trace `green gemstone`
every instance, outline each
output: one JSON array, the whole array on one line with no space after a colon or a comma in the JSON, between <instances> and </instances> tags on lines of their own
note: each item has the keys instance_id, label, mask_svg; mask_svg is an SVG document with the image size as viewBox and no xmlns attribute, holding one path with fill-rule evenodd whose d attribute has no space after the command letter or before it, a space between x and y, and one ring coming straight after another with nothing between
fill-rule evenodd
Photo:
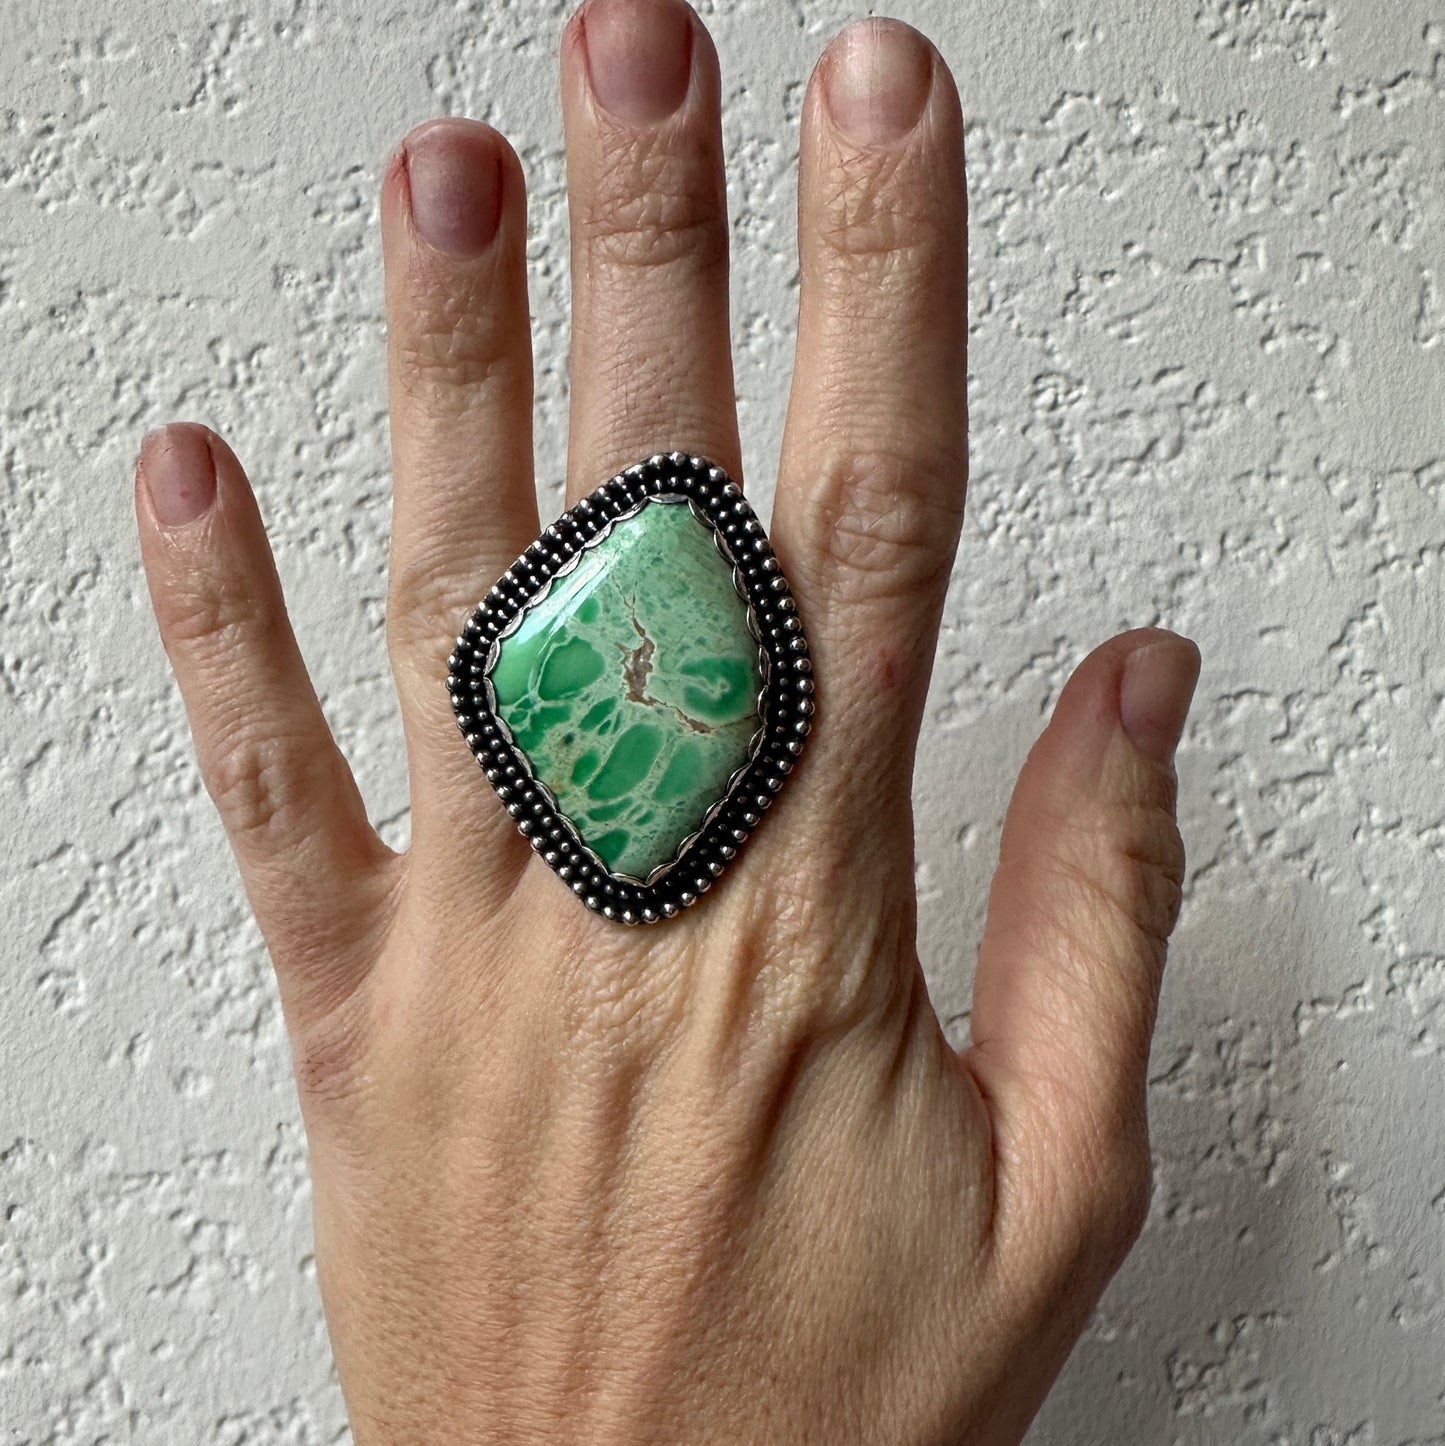
<instances>
[{"instance_id":1,"label":"green gemstone","mask_svg":"<svg viewBox=\"0 0 1445 1446\"><path fill-rule=\"evenodd\" d=\"M643 879L670 860L746 760L758 726L759 650L747 624L747 611L709 529L684 503L652 500L591 547L527 609L517 630L502 639L491 676L499 714L562 810L610 870Z\"/></svg>"}]
</instances>

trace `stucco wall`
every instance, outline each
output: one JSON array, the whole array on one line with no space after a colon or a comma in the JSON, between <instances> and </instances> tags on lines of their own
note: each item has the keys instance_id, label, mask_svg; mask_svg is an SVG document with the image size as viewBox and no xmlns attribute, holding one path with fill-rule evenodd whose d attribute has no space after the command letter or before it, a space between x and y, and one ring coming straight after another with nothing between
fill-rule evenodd
<instances>
[{"instance_id":1,"label":"stucco wall","mask_svg":"<svg viewBox=\"0 0 1445 1446\"><path fill-rule=\"evenodd\" d=\"M1200 640L1206 665L1179 767L1192 870L1154 1057L1157 1187L1149 1225L1029 1440L1036 1445L1422 1446L1445 1441L1445 786L1437 742L1445 719L1445 9L1438 0L899 0L954 64L971 121L974 483L917 778L924 950L939 1009L961 1029L986 882L1011 777L1072 663L1115 628L1160 621ZM55 1L0 8L0 570L4 823L0 850L0 1439L7 1443L321 1443L346 1439L312 1280L304 1154L268 966L196 773L143 593L129 508L131 458L144 427L178 415L210 421L231 438L257 481L305 650L375 814L397 840L408 824L381 630L388 495L375 189L390 144L414 121L449 110L488 117L515 139L531 182L542 474L553 506L564 453L566 261L554 43L565 12L546 0ZM844 0L721 0L702 6L724 57L736 259L735 322L747 473L765 505L782 420L795 302L793 150L802 80L826 36L852 13Z\"/></svg>"}]
</instances>

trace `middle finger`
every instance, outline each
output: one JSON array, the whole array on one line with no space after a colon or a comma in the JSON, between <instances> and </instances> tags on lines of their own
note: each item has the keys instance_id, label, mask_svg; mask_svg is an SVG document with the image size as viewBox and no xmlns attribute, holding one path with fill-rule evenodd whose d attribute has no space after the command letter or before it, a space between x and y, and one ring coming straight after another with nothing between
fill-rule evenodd
<instances>
[{"instance_id":1,"label":"middle finger","mask_svg":"<svg viewBox=\"0 0 1445 1446\"><path fill-rule=\"evenodd\" d=\"M716 52L702 23L682 0L589 0L568 25L562 44L562 83L572 241L572 390L567 499L573 503L617 471L652 452L680 450L706 456L738 478L740 462L729 330L728 232L720 121L720 80Z\"/></svg>"}]
</instances>

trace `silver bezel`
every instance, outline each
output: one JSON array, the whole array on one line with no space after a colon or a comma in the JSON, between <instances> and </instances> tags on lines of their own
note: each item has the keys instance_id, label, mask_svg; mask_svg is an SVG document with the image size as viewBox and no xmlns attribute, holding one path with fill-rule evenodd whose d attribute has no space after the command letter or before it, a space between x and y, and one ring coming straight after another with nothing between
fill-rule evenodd
<instances>
[{"instance_id":1,"label":"silver bezel","mask_svg":"<svg viewBox=\"0 0 1445 1446\"><path fill-rule=\"evenodd\" d=\"M799 756L815 710L811 660L795 602L765 532L738 486L706 459L676 452L656 455L621 472L561 516L515 562L468 617L449 662L447 684L460 729L498 795L536 851L589 909L626 924L649 923L677 914L710 890L769 808ZM686 505L708 527L746 607L748 624L759 651L759 723L745 760L676 851L645 880L608 869L540 778L499 712L491 679L503 639L518 627L528 610L619 524L653 504Z\"/></svg>"}]
</instances>

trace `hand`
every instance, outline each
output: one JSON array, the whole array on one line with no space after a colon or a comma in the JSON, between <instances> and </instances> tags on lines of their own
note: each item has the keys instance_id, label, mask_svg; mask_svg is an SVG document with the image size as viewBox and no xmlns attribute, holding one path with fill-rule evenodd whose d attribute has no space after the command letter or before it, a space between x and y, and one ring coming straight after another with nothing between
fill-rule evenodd
<instances>
[{"instance_id":1,"label":"hand","mask_svg":"<svg viewBox=\"0 0 1445 1446\"><path fill-rule=\"evenodd\" d=\"M156 612L192 721L198 755L271 951L291 1037L313 1168L318 1268L341 1380L359 1446L469 1442L1017 1442L1143 1218L1149 1189L1144 1066L1183 867L1171 760L1198 669L1193 644L1153 629L1114 638L1080 665L1024 769L1009 810L977 968L969 1047L950 1049L929 1005L914 943L912 757L964 500L966 292L963 132L957 91L939 54L904 25L864 21L830 45L807 92L801 142L798 354L771 529L814 645L819 707L815 735L777 806L714 893L677 920L630 930L588 914L518 836L455 728L442 681L462 616L536 533L523 175L513 151L484 124L440 120L406 137L381 186L396 494L387 637L405 720L413 843L397 857L375 835L299 660L252 492L232 451L200 425L176 424L146 438L137 475L141 541ZM573 381L568 490L572 501L639 456L680 447L741 473L730 353L718 61L702 23L676 0L592 0L561 41L573 244Z\"/></svg>"}]
</instances>

